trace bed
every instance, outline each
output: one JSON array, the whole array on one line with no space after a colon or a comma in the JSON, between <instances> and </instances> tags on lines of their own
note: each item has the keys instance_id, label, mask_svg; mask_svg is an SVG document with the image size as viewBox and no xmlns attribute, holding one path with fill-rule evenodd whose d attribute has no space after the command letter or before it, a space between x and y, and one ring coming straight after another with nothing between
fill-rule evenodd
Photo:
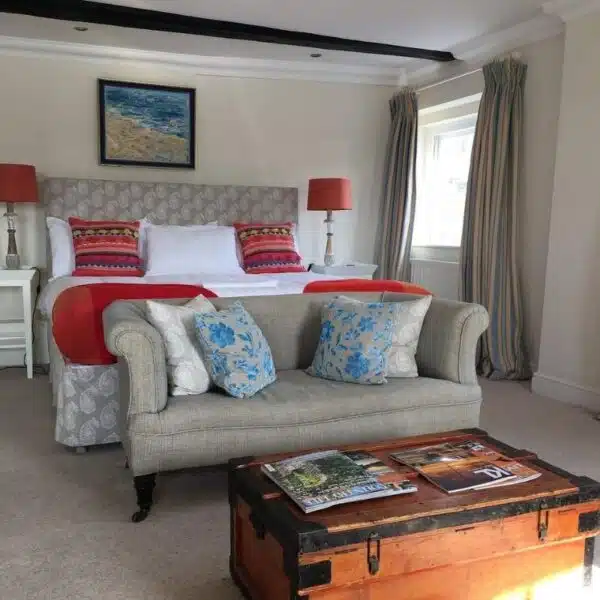
<instances>
[{"instance_id":1,"label":"bed","mask_svg":"<svg viewBox=\"0 0 600 600\"><path fill-rule=\"evenodd\" d=\"M107 219L124 221L146 219L154 225L188 225L212 223L229 226L235 221L272 223L298 220L298 189L283 187L228 186L125 182L83 179L49 178L42 183L42 200L47 216L65 220L71 217L99 220ZM80 449L95 445L118 442L118 389L117 370L115 364L84 364L71 361L59 351L51 326L47 326L50 363L50 378L56 414L55 440L64 445ZM301 293L310 282L328 277L309 272L281 273L266 275L174 272L140 277L75 277L67 274L51 278L40 295L38 309L43 318L51 322L54 306L63 292L75 287L101 284L170 285L201 286L210 290L218 296L262 296Z\"/></svg>"}]
</instances>

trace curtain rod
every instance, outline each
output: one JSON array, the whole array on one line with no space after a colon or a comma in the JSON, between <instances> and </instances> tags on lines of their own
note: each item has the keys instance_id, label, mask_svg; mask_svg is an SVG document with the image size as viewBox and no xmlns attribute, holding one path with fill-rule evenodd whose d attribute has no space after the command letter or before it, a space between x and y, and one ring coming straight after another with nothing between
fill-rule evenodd
<instances>
[{"instance_id":1,"label":"curtain rod","mask_svg":"<svg viewBox=\"0 0 600 600\"><path fill-rule=\"evenodd\" d=\"M452 81L460 79L474 74L479 72L483 69L481 67L467 72L452 76L436 82L421 87L416 89L417 94L418 93L443 85Z\"/></svg>"},{"instance_id":2,"label":"curtain rod","mask_svg":"<svg viewBox=\"0 0 600 600\"><path fill-rule=\"evenodd\" d=\"M444 79L421 87L416 89L416 92L419 93L429 89L431 89L450 82L458 79L472 75L481 71L483 67L479 67L466 72L451 76ZM516 51L511 53L506 57L510 57L517 60L521 59L521 52Z\"/></svg>"}]
</instances>

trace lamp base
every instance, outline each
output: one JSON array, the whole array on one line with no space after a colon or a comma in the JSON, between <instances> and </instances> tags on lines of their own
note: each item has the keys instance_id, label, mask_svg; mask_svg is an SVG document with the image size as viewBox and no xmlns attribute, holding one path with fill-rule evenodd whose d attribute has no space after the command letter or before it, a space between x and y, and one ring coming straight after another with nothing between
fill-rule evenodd
<instances>
[{"instance_id":1,"label":"lamp base","mask_svg":"<svg viewBox=\"0 0 600 600\"><path fill-rule=\"evenodd\" d=\"M327 217L325 221L327 228L327 238L324 259L324 266L333 266L335 262L333 251L333 216L332 211L327 211Z\"/></svg>"},{"instance_id":2,"label":"lamp base","mask_svg":"<svg viewBox=\"0 0 600 600\"><path fill-rule=\"evenodd\" d=\"M6 257L6 269L9 270L19 270L21 265L20 264L20 258L18 254L7 254Z\"/></svg>"},{"instance_id":3,"label":"lamp base","mask_svg":"<svg viewBox=\"0 0 600 600\"><path fill-rule=\"evenodd\" d=\"M14 211L14 203L7 203L7 211L4 216L7 218L8 224L8 246L6 258L6 269L15 270L20 268L20 258L17 251L15 223L16 219L16 215Z\"/></svg>"}]
</instances>

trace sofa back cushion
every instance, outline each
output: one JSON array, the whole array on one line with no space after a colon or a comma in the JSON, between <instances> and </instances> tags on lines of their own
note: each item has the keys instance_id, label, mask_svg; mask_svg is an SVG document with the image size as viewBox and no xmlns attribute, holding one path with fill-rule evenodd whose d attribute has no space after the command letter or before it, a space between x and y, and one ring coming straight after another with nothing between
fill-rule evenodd
<instances>
[{"instance_id":1,"label":"sofa back cushion","mask_svg":"<svg viewBox=\"0 0 600 600\"><path fill-rule=\"evenodd\" d=\"M217 310L227 308L239 300L252 316L266 338L271 350L277 371L293 369L307 369L311 364L319 341L322 309L325 303L340 295L339 293L320 293L295 295L209 298ZM344 296L355 298L364 302L378 302L383 300L383 294L379 292L344 293ZM398 301L421 298L418 296L396 294L394 298L386 298L386 301ZM164 300L164 302L183 305L190 299ZM145 303L135 302L146 315Z\"/></svg>"},{"instance_id":2,"label":"sofa back cushion","mask_svg":"<svg viewBox=\"0 0 600 600\"><path fill-rule=\"evenodd\" d=\"M239 299L252 316L269 343L275 364L276 370L305 369L311 364L319 341L322 305L340 294L318 294L314 295L290 295L266 297L222 298L210 299L218 311ZM381 297L380 292L371 294L358 294L366 301L378 301Z\"/></svg>"}]
</instances>

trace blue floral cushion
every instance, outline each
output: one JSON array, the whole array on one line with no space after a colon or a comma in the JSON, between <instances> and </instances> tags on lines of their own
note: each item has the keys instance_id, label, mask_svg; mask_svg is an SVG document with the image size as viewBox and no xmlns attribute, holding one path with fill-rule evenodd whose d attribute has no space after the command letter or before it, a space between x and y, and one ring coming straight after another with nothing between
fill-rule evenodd
<instances>
[{"instance_id":1,"label":"blue floral cushion","mask_svg":"<svg viewBox=\"0 0 600 600\"><path fill-rule=\"evenodd\" d=\"M386 382L385 376L388 363L388 357L392 342L394 306L390 303L367 303L357 302L351 304L335 299L323 306L320 338L312 364L307 371L310 375L332 380L362 384L381 384Z\"/></svg>"},{"instance_id":2,"label":"blue floral cushion","mask_svg":"<svg viewBox=\"0 0 600 600\"><path fill-rule=\"evenodd\" d=\"M237 398L248 398L276 380L276 374L272 354L268 343L261 330L240 302L236 302L227 309L217 312L195 314L196 333L208 371L215 384L223 389L230 395Z\"/></svg>"}]
</instances>

